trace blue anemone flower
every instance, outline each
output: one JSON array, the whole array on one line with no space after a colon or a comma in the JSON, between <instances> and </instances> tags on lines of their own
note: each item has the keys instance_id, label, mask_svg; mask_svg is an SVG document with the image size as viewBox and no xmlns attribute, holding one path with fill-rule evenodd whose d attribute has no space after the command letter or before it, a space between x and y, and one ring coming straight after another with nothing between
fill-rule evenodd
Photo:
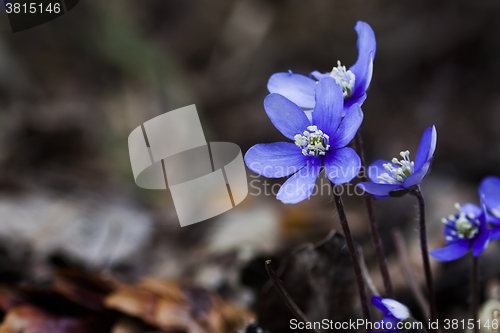
<instances>
[{"instance_id":1,"label":"blue anemone flower","mask_svg":"<svg viewBox=\"0 0 500 333\"><path fill-rule=\"evenodd\" d=\"M383 160L376 160L368 169L368 176L372 182L362 182L357 185L366 192L371 194L378 199L385 199L391 197L399 197L407 194L419 184L428 172L433 155L435 150L437 138L437 134L435 126L426 129L422 137L416 156L415 161L410 161L409 155L409 151L403 151L399 154L403 159L398 161L398 158L393 158L391 162Z\"/></svg>"},{"instance_id":2,"label":"blue anemone flower","mask_svg":"<svg viewBox=\"0 0 500 333\"><path fill-rule=\"evenodd\" d=\"M312 193L323 163L325 171L329 179L335 184L341 184L349 182L360 172L360 158L353 149L346 146L353 138L361 125L363 114L358 104L353 105L348 115L342 118L342 112L344 103L342 90L333 78L327 78L316 84L316 105L310 121L300 107L285 97L279 94L269 94L264 101L264 108L274 126L285 136L295 142L278 142L270 144L258 144L250 148L245 155L245 162L249 169L258 174L270 178L279 178L293 175L281 186L276 198L285 203L295 204L308 198Z\"/></svg>"},{"instance_id":3,"label":"blue anemone flower","mask_svg":"<svg viewBox=\"0 0 500 333\"><path fill-rule=\"evenodd\" d=\"M444 232L447 244L445 248L440 248L430 252L431 256L440 261L451 261L459 258L463 256L472 248L472 252L475 257L479 256L487 247L491 239L491 230L487 228L487 215L486 208L483 203L483 208L471 203L468 203L461 207L456 203L456 208L460 211L455 215L451 215L447 218L443 218L442 221L445 225Z\"/></svg>"},{"instance_id":4,"label":"blue anemone flower","mask_svg":"<svg viewBox=\"0 0 500 333\"><path fill-rule=\"evenodd\" d=\"M371 27L366 22L358 21L355 27L358 37L357 47L358 49L358 58L355 64L348 69L338 61L338 66L334 67L332 71L327 73L321 73L315 70L309 74L314 78L290 72L282 72L273 74L270 78L267 86L270 93L278 93L284 96L302 108L307 109L313 109L315 104L315 86L318 81L326 77L333 77L337 83L341 86L345 100L344 109L344 114L354 104L362 104L366 98L366 92L371 82L373 70L373 61L375 57L376 49L376 44L375 35Z\"/></svg>"},{"instance_id":5,"label":"blue anemone flower","mask_svg":"<svg viewBox=\"0 0 500 333\"><path fill-rule=\"evenodd\" d=\"M377 322L381 328L386 330L377 332L390 332L401 331L397 328L397 324L402 321L413 320L413 319L409 310L406 306L392 299L386 298L382 298L378 296L372 296L372 304L380 310L384 314L384 318Z\"/></svg>"}]
</instances>

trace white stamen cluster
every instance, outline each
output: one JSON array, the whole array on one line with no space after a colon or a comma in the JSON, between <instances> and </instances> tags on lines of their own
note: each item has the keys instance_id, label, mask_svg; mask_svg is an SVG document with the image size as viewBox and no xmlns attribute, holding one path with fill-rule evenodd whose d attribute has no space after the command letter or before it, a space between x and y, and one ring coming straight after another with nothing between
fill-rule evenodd
<instances>
[{"instance_id":1,"label":"white stamen cluster","mask_svg":"<svg viewBox=\"0 0 500 333\"><path fill-rule=\"evenodd\" d=\"M329 135L325 134L315 126L308 126L306 131L304 131L302 135L300 134L294 135L295 143L298 147L302 148L302 153L306 156L316 156L325 155L326 151L330 148L329 141Z\"/></svg>"},{"instance_id":2,"label":"white stamen cluster","mask_svg":"<svg viewBox=\"0 0 500 333\"><path fill-rule=\"evenodd\" d=\"M480 222L475 215L471 213L467 214L463 213L459 213L458 215L449 215L448 218L443 218L442 222L447 225L455 229L450 232L451 236L447 236L445 240L452 241L454 236L460 239L471 239L475 237L479 231ZM460 205L455 204L456 209L460 209Z\"/></svg>"},{"instance_id":3,"label":"white stamen cluster","mask_svg":"<svg viewBox=\"0 0 500 333\"><path fill-rule=\"evenodd\" d=\"M349 70L347 70L345 66L342 66L340 61L337 61L338 66L333 68L332 72L331 72L330 76L334 78L337 84L341 86L343 92L344 98L348 97L353 92L355 81L355 76L353 72Z\"/></svg>"},{"instance_id":4,"label":"white stamen cluster","mask_svg":"<svg viewBox=\"0 0 500 333\"><path fill-rule=\"evenodd\" d=\"M414 173L414 162L409 159L410 152L408 150L400 152L400 156L404 159L398 161L397 157L392 159L392 163L387 163L383 165L385 169L391 173L391 175L388 173L384 173L377 177L380 181L381 184L402 184L405 179ZM397 164L396 168L393 164Z\"/></svg>"}]
</instances>

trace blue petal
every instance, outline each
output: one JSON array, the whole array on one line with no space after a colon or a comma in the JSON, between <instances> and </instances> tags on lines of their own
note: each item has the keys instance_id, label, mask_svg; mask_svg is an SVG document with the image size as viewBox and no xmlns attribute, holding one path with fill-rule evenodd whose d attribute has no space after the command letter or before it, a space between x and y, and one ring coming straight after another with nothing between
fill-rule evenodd
<instances>
[{"instance_id":1,"label":"blue petal","mask_svg":"<svg viewBox=\"0 0 500 333\"><path fill-rule=\"evenodd\" d=\"M369 25L364 22L358 21L355 28L358 35L358 40L357 44L358 52L358 57L357 62L349 69L355 74L355 88L352 96L360 96L365 93L371 81L373 66L373 61L375 57L376 49L376 45L375 34Z\"/></svg>"},{"instance_id":2,"label":"blue petal","mask_svg":"<svg viewBox=\"0 0 500 333\"><path fill-rule=\"evenodd\" d=\"M494 229L490 229L490 240L493 240L500 239L500 228L492 228Z\"/></svg>"},{"instance_id":3,"label":"blue petal","mask_svg":"<svg viewBox=\"0 0 500 333\"><path fill-rule=\"evenodd\" d=\"M458 240L458 241L450 243L444 248L440 248L430 252L429 254L437 260L444 262L455 260L465 255L468 251L470 247L470 240Z\"/></svg>"},{"instance_id":4,"label":"blue petal","mask_svg":"<svg viewBox=\"0 0 500 333\"><path fill-rule=\"evenodd\" d=\"M351 106L355 104L359 104L361 106L366 99L367 98L367 94L365 93L358 97L351 96L345 99L344 104L344 112L348 112L347 111Z\"/></svg>"},{"instance_id":5,"label":"blue petal","mask_svg":"<svg viewBox=\"0 0 500 333\"><path fill-rule=\"evenodd\" d=\"M383 198L387 198L390 197L389 192L396 191L394 190L399 190L402 188L401 185L397 184L378 184L370 182L361 182L357 184L357 186L366 192L371 194L377 197Z\"/></svg>"},{"instance_id":6,"label":"blue petal","mask_svg":"<svg viewBox=\"0 0 500 333\"><path fill-rule=\"evenodd\" d=\"M264 107L267 114L271 121L278 130L289 139L294 140L294 136L297 134L301 134L306 130L310 123L305 114L297 105L281 95L273 93L267 96L264 101Z\"/></svg>"},{"instance_id":7,"label":"blue petal","mask_svg":"<svg viewBox=\"0 0 500 333\"><path fill-rule=\"evenodd\" d=\"M479 234L474 240L472 244L472 251L474 256L476 257L480 255L487 247L490 241L491 235L491 230L487 229L485 229L481 231L480 230Z\"/></svg>"},{"instance_id":8,"label":"blue petal","mask_svg":"<svg viewBox=\"0 0 500 333\"><path fill-rule=\"evenodd\" d=\"M429 163L425 163L419 170L415 169L416 171L415 173L403 180L403 187L406 188L419 184L426 175L428 171L430 166L430 161Z\"/></svg>"},{"instance_id":9,"label":"blue petal","mask_svg":"<svg viewBox=\"0 0 500 333\"><path fill-rule=\"evenodd\" d=\"M490 176L483 179L479 187L479 191L480 197L482 197L486 205L488 210L492 212L496 211L500 214L500 178L494 176Z\"/></svg>"},{"instance_id":10,"label":"blue petal","mask_svg":"<svg viewBox=\"0 0 500 333\"><path fill-rule=\"evenodd\" d=\"M483 212L483 210L478 206L472 203L467 203L460 207L460 208L459 212L468 215L468 214L472 214L475 216L480 216Z\"/></svg>"},{"instance_id":11,"label":"blue petal","mask_svg":"<svg viewBox=\"0 0 500 333\"><path fill-rule=\"evenodd\" d=\"M278 143L266 144L259 144L255 145L248 150L245 156L245 162L250 170L260 175L270 178L279 178L288 176L298 171L305 166L312 157L303 155L301 149L296 146L295 144L286 142L276 142Z\"/></svg>"},{"instance_id":12,"label":"blue petal","mask_svg":"<svg viewBox=\"0 0 500 333\"><path fill-rule=\"evenodd\" d=\"M390 312L382 302L382 298L379 296L373 296L371 300L373 305L381 311L384 315L385 316L390 315Z\"/></svg>"},{"instance_id":13,"label":"blue petal","mask_svg":"<svg viewBox=\"0 0 500 333\"><path fill-rule=\"evenodd\" d=\"M310 197L314 190L316 180L321 168L321 164L322 160L319 158L314 158L309 161L308 165L296 173L283 184L277 194L277 199L282 201L284 203L295 204L304 200Z\"/></svg>"},{"instance_id":14,"label":"blue petal","mask_svg":"<svg viewBox=\"0 0 500 333\"><path fill-rule=\"evenodd\" d=\"M342 120L338 128L333 137L331 137L329 142L331 147L330 149L334 149L344 147L349 144L356 134L362 122L363 118L363 113L359 105L360 104L355 104L347 111L345 116Z\"/></svg>"},{"instance_id":15,"label":"blue petal","mask_svg":"<svg viewBox=\"0 0 500 333\"><path fill-rule=\"evenodd\" d=\"M382 302L390 312L390 317L392 317L392 319L396 320L396 322L408 319L411 316L408 307L397 301L389 298L384 298Z\"/></svg>"},{"instance_id":16,"label":"blue petal","mask_svg":"<svg viewBox=\"0 0 500 333\"><path fill-rule=\"evenodd\" d=\"M417 154L415 159L414 170L419 170L425 163L429 162L432 157L435 150L437 137L437 133L434 125L431 129L431 127L427 128L423 135L418 149Z\"/></svg>"},{"instance_id":17,"label":"blue petal","mask_svg":"<svg viewBox=\"0 0 500 333\"><path fill-rule=\"evenodd\" d=\"M315 92L314 92L316 81L306 76L289 72L280 72L272 75L269 80L267 86L269 92L281 94L299 106L305 108L310 109L314 108L315 102Z\"/></svg>"},{"instance_id":18,"label":"blue petal","mask_svg":"<svg viewBox=\"0 0 500 333\"><path fill-rule=\"evenodd\" d=\"M337 149L332 151L328 151L323 159L327 176L333 184L343 184L349 182L359 174L361 163L360 159L356 152L351 147L344 147L346 148Z\"/></svg>"},{"instance_id":19,"label":"blue petal","mask_svg":"<svg viewBox=\"0 0 500 333\"><path fill-rule=\"evenodd\" d=\"M368 167L368 176L372 182L376 183L380 183L382 180L377 178L382 174L386 173L393 178L391 173L386 170L383 165L388 163L394 166L394 167L398 167L396 165L388 161L384 160L378 160L374 162Z\"/></svg>"},{"instance_id":20,"label":"blue petal","mask_svg":"<svg viewBox=\"0 0 500 333\"><path fill-rule=\"evenodd\" d=\"M500 218L493 215L489 213L487 213L487 220L488 222L497 226L500 226Z\"/></svg>"},{"instance_id":21,"label":"blue petal","mask_svg":"<svg viewBox=\"0 0 500 333\"><path fill-rule=\"evenodd\" d=\"M327 77L318 82L316 86L316 104L312 115L313 119L313 124L315 125L326 134L333 137L340 123L342 115L344 99L342 90L339 84L336 83L335 78Z\"/></svg>"},{"instance_id":22,"label":"blue petal","mask_svg":"<svg viewBox=\"0 0 500 333\"><path fill-rule=\"evenodd\" d=\"M314 71L310 73L310 76L314 77L315 79L319 81L324 78L329 77L331 76L331 72L323 73L318 72L320 71Z\"/></svg>"}]
</instances>

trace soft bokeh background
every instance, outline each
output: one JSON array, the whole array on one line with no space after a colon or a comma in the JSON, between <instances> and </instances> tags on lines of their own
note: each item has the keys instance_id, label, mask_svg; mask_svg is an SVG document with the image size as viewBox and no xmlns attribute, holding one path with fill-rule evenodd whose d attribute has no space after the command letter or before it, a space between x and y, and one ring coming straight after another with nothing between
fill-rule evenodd
<instances>
[{"instance_id":1,"label":"soft bokeh background","mask_svg":"<svg viewBox=\"0 0 500 333\"><path fill-rule=\"evenodd\" d=\"M4 29L0 41L0 282L46 284L55 269L67 267L107 274L131 283L146 275L184 280L219 291L227 300L257 312L261 326L275 332L287 332L288 314L279 301L272 301L263 262L270 257L283 265L300 244L322 240L332 229L340 229L335 209L327 193L294 206L282 204L271 195L255 195L265 180L249 173L249 180L257 179L247 199L236 209L205 222L180 229L169 191L149 191L138 188L133 181L127 146L127 135L143 122L165 112L196 103L208 141L236 142L244 151L256 143L284 140L268 119L263 108L267 79L275 72L292 70L305 75L314 70L329 72L338 60L350 67L357 58L355 24L359 19L371 25L378 39L373 79L363 110L366 115L361 129L368 162L380 158L389 159L408 148L414 158L422 132L434 123L438 130L438 143L432 170L422 185L428 206L428 227L431 250L444 244L440 218L454 212L453 203L478 202L477 187L484 175L500 175L500 2L491 0L463 1L377 1L151 0L83 0L74 10L52 22L12 35L5 13L1 16ZM408 197L375 203L392 277L400 301L407 303L418 318L422 317L398 261L391 230L396 226L404 232L408 250L408 264L418 282L424 281L417 239L415 198ZM468 318L469 257L444 265L432 260L442 318ZM356 240L362 245L366 262L377 289L382 289L361 197L345 197L347 213ZM337 321L360 316L348 261L337 273L336 288L350 291L335 308ZM499 245L492 244L481 260L481 300L494 298L496 279L500 276ZM298 303L313 317L316 305L298 280L290 283Z\"/></svg>"}]
</instances>

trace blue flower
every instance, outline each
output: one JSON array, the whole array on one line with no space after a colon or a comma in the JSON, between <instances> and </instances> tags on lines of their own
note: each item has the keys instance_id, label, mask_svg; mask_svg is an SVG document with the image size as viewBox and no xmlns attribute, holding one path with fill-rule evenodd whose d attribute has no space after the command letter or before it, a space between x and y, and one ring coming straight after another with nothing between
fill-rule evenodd
<instances>
[{"instance_id":1,"label":"blue flower","mask_svg":"<svg viewBox=\"0 0 500 333\"><path fill-rule=\"evenodd\" d=\"M415 162L411 161L409 157L410 152L408 150L400 153L400 155L403 159L398 161L397 158L393 158L391 162L383 160L376 160L368 169L368 175L372 182L362 182L358 184L361 189L371 194L378 199L383 199L402 196L408 193L420 183L427 173L435 150L437 138L437 134L435 126L426 129L423 135L416 155Z\"/></svg>"},{"instance_id":2,"label":"blue flower","mask_svg":"<svg viewBox=\"0 0 500 333\"><path fill-rule=\"evenodd\" d=\"M342 118L343 103L344 103L342 90L333 78L327 78L316 84L316 105L310 121L300 107L280 94L271 94L266 97L264 103L265 111L276 128L285 136L295 142L278 142L271 144L258 144L250 148L245 156L245 162L249 169L260 175L271 178L278 178L293 175L281 186L276 198L285 203L295 204L308 198L312 193L323 163L325 171L329 179L335 184L349 183L360 171L360 159L352 148L346 147L355 135L361 125L363 114L358 104L353 105L348 115Z\"/></svg>"},{"instance_id":3,"label":"blue flower","mask_svg":"<svg viewBox=\"0 0 500 333\"><path fill-rule=\"evenodd\" d=\"M362 105L366 97L366 92L371 81L373 70L373 62L376 50L376 42L374 33L370 26L364 22L358 21L355 28L358 35L358 40L357 44L358 52L358 58L355 64L348 69L348 70L338 62L338 66L333 68L332 72L324 73L314 71L310 74L313 78L298 74L282 72L273 74L268 82L268 89L270 93L278 93L284 96L302 108L307 109L313 109L315 104L315 86L318 81L326 77L333 77L338 84L342 87L343 94L345 98L344 113L354 104Z\"/></svg>"},{"instance_id":4,"label":"blue flower","mask_svg":"<svg viewBox=\"0 0 500 333\"><path fill-rule=\"evenodd\" d=\"M460 211L455 215L451 215L447 218L443 218L442 221L445 225L444 233L447 245L443 248L437 249L430 252L431 256L440 261L451 261L459 258L463 256L472 248L472 252L475 257L479 256L487 247L491 239L491 230L487 228L487 213L484 204L482 208L472 203L468 203L461 207L456 203L456 208Z\"/></svg>"},{"instance_id":5,"label":"blue flower","mask_svg":"<svg viewBox=\"0 0 500 333\"><path fill-rule=\"evenodd\" d=\"M377 322L379 327L386 330L377 332L390 332L401 331L397 328L397 324L402 321L413 320L409 310L406 306L392 299L386 298L382 298L378 296L372 296L372 304L380 310L384 315L384 319Z\"/></svg>"}]
</instances>

